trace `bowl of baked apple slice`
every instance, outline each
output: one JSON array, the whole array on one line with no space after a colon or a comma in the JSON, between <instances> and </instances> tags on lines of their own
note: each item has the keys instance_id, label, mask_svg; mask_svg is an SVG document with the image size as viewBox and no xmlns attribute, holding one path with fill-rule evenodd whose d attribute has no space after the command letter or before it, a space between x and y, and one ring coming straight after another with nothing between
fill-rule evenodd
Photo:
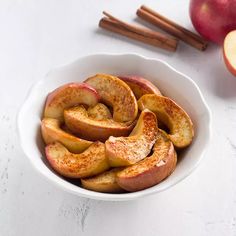
<instances>
[{"instance_id":1,"label":"bowl of baked apple slice","mask_svg":"<svg viewBox=\"0 0 236 236\"><path fill-rule=\"evenodd\" d=\"M190 174L197 166L202 159L210 139L210 125L211 117L209 109L198 86L189 78L161 60L151 59L134 54L111 55L107 54L98 54L80 58L73 62L56 68L50 72L32 88L18 115L18 128L21 145L26 155L40 174L64 190L83 197L104 200L130 200L162 191L178 183Z\"/></svg>"}]
</instances>

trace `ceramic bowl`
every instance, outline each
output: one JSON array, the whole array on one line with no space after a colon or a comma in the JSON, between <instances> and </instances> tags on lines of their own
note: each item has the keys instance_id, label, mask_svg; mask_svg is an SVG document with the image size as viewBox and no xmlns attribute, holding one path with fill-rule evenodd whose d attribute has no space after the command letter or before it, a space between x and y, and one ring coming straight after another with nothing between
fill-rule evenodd
<instances>
[{"instance_id":1,"label":"ceramic bowl","mask_svg":"<svg viewBox=\"0 0 236 236\"><path fill-rule=\"evenodd\" d=\"M70 192L79 196L95 199L116 201L121 200L131 200L163 191L178 183L190 174L198 165L208 145L210 137L210 112L208 107L199 88L195 82L169 65L165 62L160 60L147 58L139 55L133 54L112 55L106 54L100 54L98 55L92 55L80 58L73 62L56 68L52 70L41 80L34 85L29 93L18 115L18 128L21 145L26 155L35 168L40 174L48 179L52 183L60 187L62 190ZM192 144L179 157L176 169L170 176L159 184L144 190L132 193L113 194L96 192L84 189L60 176L51 169L45 157L44 146L40 132L40 123L42 116L42 112L47 94L61 85L71 82L82 82L88 77L97 73L106 73L116 75L139 75L145 77L158 87L164 95L168 96L174 100L185 109L192 119L195 130L195 136Z\"/></svg>"}]
</instances>

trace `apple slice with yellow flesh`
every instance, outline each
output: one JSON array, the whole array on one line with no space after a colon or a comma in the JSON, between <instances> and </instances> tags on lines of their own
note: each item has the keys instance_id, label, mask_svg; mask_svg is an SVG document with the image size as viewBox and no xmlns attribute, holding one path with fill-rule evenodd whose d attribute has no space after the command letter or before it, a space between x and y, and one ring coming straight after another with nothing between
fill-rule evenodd
<instances>
[{"instance_id":1,"label":"apple slice with yellow flesh","mask_svg":"<svg viewBox=\"0 0 236 236\"><path fill-rule=\"evenodd\" d=\"M98 140L102 141L106 141L111 135L116 136L125 136L129 135L135 124L134 122L128 122L124 123L120 122L117 122L112 119L97 120L92 118L88 116L88 113L86 109L82 106L79 106L75 107L64 110L64 117L66 126L74 133L78 135L80 137L85 139L94 141Z\"/></svg>"},{"instance_id":2,"label":"apple slice with yellow flesh","mask_svg":"<svg viewBox=\"0 0 236 236\"><path fill-rule=\"evenodd\" d=\"M142 96L138 101L138 105L140 110L149 109L157 115L157 119L164 123L168 127L170 131L169 136L174 145L178 148L183 148L189 145L192 141L194 135L194 131L192 122L190 118L186 112L178 105L174 101L169 98L163 96L159 96L154 94L148 94Z\"/></svg>"},{"instance_id":3,"label":"apple slice with yellow flesh","mask_svg":"<svg viewBox=\"0 0 236 236\"><path fill-rule=\"evenodd\" d=\"M93 177L82 179L81 178L82 187L84 187L86 189L92 190L98 192L113 193L117 193L124 192L124 189L123 189L118 185L116 181L116 177L117 173L121 171L124 168L114 168L112 169L100 174Z\"/></svg>"},{"instance_id":4,"label":"apple slice with yellow flesh","mask_svg":"<svg viewBox=\"0 0 236 236\"><path fill-rule=\"evenodd\" d=\"M44 118L41 123L41 132L45 143L48 144L52 143L57 141L61 143L70 151L74 153L80 153L82 152L89 147L92 143L92 142L85 140L79 138L71 134L66 132L60 128L60 126L61 122L59 120L51 118Z\"/></svg>"},{"instance_id":5,"label":"apple slice with yellow flesh","mask_svg":"<svg viewBox=\"0 0 236 236\"><path fill-rule=\"evenodd\" d=\"M125 82L131 89L133 92L136 98L138 99L145 94L153 94L162 95L159 89L153 84L149 81L143 78L144 77L137 76L133 76L134 75L130 76L118 76L118 78Z\"/></svg>"},{"instance_id":6,"label":"apple slice with yellow flesh","mask_svg":"<svg viewBox=\"0 0 236 236\"><path fill-rule=\"evenodd\" d=\"M97 104L99 100L99 96L95 89L88 85L89 84L81 83L70 83L62 86L58 88L52 92L47 96L46 102L44 110L44 117L51 118L60 119L58 120L63 121L63 113L64 109L75 106L80 104L84 104L88 106L93 106Z\"/></svg>"},{"instance_id":7,"label":"apple slice with yellow flesh","mask_svg":"<svg viewBox=\"0 0 236 236\"><path fill-rule=\"evenodd\" d=\"M101 103L96 104L94 107L89 107L88 110L88 116L91 118L95 120L99 120L110 119L112 118L112 115L108 107Z\"/></svg>"},{"instance_id":8,"label":"apple slice with yellow flesh","mask_svg":"<svg viewBox=\"0 0 236 236\"><path fill-rule=\"evenodd\" d=\"M230 72L235 76L236 76L236 30L234 30L227 34L227 35L224 40L223 49L224 60L227 67Z\"/></svg>"},{"instance_id":9,"label":"apple slice with yellow flesh","mask_svg":"<svg viewBox=\"0 0 236 236\"><path fill-rule=\"evenodd\" d=\"M172 143L168 137L163 131L159 130L156 143L153 148L153 153L151 156L147 157L143 160L131 166L126 168L118 173L117 174L117 178L116 180L120 187L130 192L142 190L150 187L155 185L159 183L170 175L174 170L176 166L177 160L177 156Z\"/></svg>"},{"instance_id":10,"label":"apple slice with yellow flesh","mask_svg":"<svg viewBox=\"0 0 236 236\"><path fill-rule=\"evenodd\" d=\"M133 164L145 158L150 153L151 149L154 144L156 140L157 134L158 132L157 121L156 117L154 113L146 109L141 113L136 125L131 133L128 137L115 137L111 136L105 143L106 149L106 154L109 160L110 166L115 167L124 166L128 166Z\"/></svg>"},{"instance_id":11,"label":"apple slice with yellow flesh","mask_svg":"<svg viewBox=\"0 0 236 236\"><path fill-rule=\"evenodd\" d=\"M71 178L84 178L96 175L105 171L109 169L107 158L105 155L105 146L102 142L97 142L93 143L90 147L80 154L76 154L69 152L60 142L56 142L46 146L45 150L46 156L50 164L54 170L63 176Z\"/></svg>"},{"instance_id":12,"label":"apple slice with yellow flesh","mask_svg":"<svg viewBox=\"0 0 236 236\"><path fill-rule=\"evenodd\" d=\"M137 101L132 91L128 85L124 82L118 78L114 76L106 74L98 74L94 76L89 78L85 82L96 90L100 96L103 103L109 106L113 107L113 119L118 122L130 122L134 121L138 113Z\"/></svg>"}]
</instances>

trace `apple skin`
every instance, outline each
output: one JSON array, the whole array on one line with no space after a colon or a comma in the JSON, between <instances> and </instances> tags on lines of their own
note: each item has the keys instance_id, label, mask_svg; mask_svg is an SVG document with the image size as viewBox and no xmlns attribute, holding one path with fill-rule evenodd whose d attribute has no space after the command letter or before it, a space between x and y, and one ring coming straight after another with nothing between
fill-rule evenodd
<instances>
[{"instance_id":1,"label":"apple skin","mask_svg":"<svg viewBox=\"0 0 236 236\"><path fill-rule=\"evenodd\" d=\"M226 66L229 71L235 76L236 76L236 41L236 30L234 30L227 34L227 35L225 38L223 48L223 55L225 63Z\"/></svg>"},{"instance_id":2,"label":"apple skin","mask_svg":"<svg viewBox=\"0 0 236 236\"><path fill-rule=\"evenodd\" d=\"M145 94L154 94L161 95L161 93L159 89L149 81L140 76L131 75L129 76L118 76L118 78L125 82L130 87L134 94L136 98L137 99L138 99Z\"/></svg>"},{"instance_id":3,"label":"apple skin","mask_svg":"<svg viewBox=\"0 0 236 236\"><path fill-rule=\"evenodd\" d=\"M83 106L78 106L69 109L65 109L64 112L64 117L66 125L69 129L73 133L84 139L92 141L96 141L98 140L104 142L111 136L116 136L116 137L129 135L136 123L135 121L131 123L132 122L121 123L123 122L117 122L112 119L97 120L92 118L88 116L87 111Z\"/></svg>"},{"instance_id":4,"label":"apple skin","mask_svg":"<svg viewBox=\"0 0 236 236\"><path fill-rule=\"evenodd\" d=\"M235 29L236 29L236 0L191 0L189 9L190 13L191 20L196 30L205 38L216 43L221 45L227 33Z\"/></svg>"},{"instance_id":5,"label":"apple skin","mask_svg":"<svg viewBox=\"0 0 236 236\"><path fill-rule=\"evenodd\" d=\"M130 192L133 192L145 189L155 185L159 183L170 175L174 170L176 166L177 160L177 156L172 143L169 139L167 135L163 131L159 130L158 137L153 149L153 154L147 157L143 160L117 173L117 177L116 181L120 187Z\"/></svg>"}]
</instances>

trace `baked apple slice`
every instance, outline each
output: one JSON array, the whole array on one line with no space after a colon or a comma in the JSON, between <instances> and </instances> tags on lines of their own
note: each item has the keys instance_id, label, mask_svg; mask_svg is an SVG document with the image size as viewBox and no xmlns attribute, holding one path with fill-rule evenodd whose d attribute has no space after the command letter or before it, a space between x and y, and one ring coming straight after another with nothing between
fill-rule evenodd
<instances>
[{"instance_id":1,"label":"baked apple slice","mask_svg":"<svg viewBox=\"0 0 236 236\"><path fill-rule=\"evenodd\" d=\"M93 119L96 120L112 119L112 115L108 107L101 103L96 104L94 107L89 107L87 111L88 111L88 116Z\"/></svg>"},{"instance_id":2,"label":"baked apple slice","mask_svg":"<svg viewBox=\"0 0 236 236\"><path fill-rule=\"evenodd\" d=\"M92 142L85 140L79 138L71 134L66 132L60 128L60 121L56 119L50 118L44 118L41 123L41 132L45 143L48 144L52 143L57 141L61 143L71 152L76 153L80 153L82 152L89 147L92 143Z\"/></svg>"},{"instance_id":3,"label":"baked apple slice","mask_svg":"<svg viewBox=\"0 0 236 236\"><path fill-rule=\"evenodd\" d=\"M124 192L124 189L123 189L118 185L116 181L116 177L117 173L121 171L124 168L114 168L112 169L107 171L96 176L88 178L82 179L81 178L82 187L84 187L86 189L92 190L98 192L113 193L117 193Z\"/></svg>"},{"instance_id":4,"label":"baked apple slice","mask_svg":"<svg viewBox=\"0 0 236 236\"><path fill-rule=\"evenodd\" d=\"M146 109L141 113L136 125L131 133L128 137L115 137L111 136L105 143L106 149L106 155L109 160L110 166L115 167L124 166L128 166L133 164L145 158L150 153L151 149L154 144L156 140L157 134L158 132L157 121L156 117L154 113Z\"/></svg>"},{"instance_id":5,"label":"baked apple slice","mask_svg":"<svg viewBox=\"0 0 236 236\"><path fill-rule=\"evenodd\" d=\"M60 142L56 142L46 146L45 150L46 156L50 164L54 170L63 176L71 178L84 178L96 175L105 171L109 169L108 161L105 155L105 146L102 142L97 142L93 143L90 147L80 154L76 154L69 152Z\"/></svg>"},{"instance_id":6,"label":"baked apple slice","mask_svg":"<svg viewBox=\"0 0 236 236\"><path fill-rule=\"evenodd\" d=\"M122 188L130 192L142 190L150 187L155 185L159 183L164 179L168 177L174 170L176 166L177 160L177 156L172 143L168 137L164 132L160 130L157 136L157 140L154 146L152 155L137 163L132 166L126 168L118 173L117 174L117 182L120 186Z\"/></svg>"},{"instance_id":7,"label":"baked apple slice","mask_svg":"<svg viewBox=\"0 0 236 236\"><path fill-rule=\"evenodd\" d=\"M132 91L127 84L118 78L114 76L106 74L98 74L94 76L89 78L85 82L96 90L99 94L103 103L113 108L113 119L118 122L130 122L134 121L138 113L138 109L136 99Z\"/></svg>"},{"instance_id":8,"label":"baked apple slice","mask_svg":"<svg viewBox=\"0 0 236 236\"><path fill-rule=\"evenodd\" d=\"M88 106L93 106L97 104L99 100L99 96L95 89L88 85L89 84L81 83L70 83L62 86L58 88L52 92L47 96L46 102L44 110L44 117L51 118L55 118L61 120L59 121L63 121L63 110L67 108L72 107L79 104L84 104Z\"/></svg>"},{"instance_id":9,"label":"baked apple slice","mask_svg":"<svg viewBox=\"0 0 236 236\"><path fill-rule=\"evenodd\" d=\"M72 132L76 134L80 137L88 140L97 141L95 140L105 141L111 136L125 136L129 135L135 124L134 122L128 122L124 123L120 122L117 122L112 119L97 120L92 118L88 116L88 113L86 109L82 106L79 106L75 107L64 110L64 117L66 125Z\"/></svg>"},{"instance_id":10,"label":"baked apple slice","mask_svg":"<svg viewBox=\"0 0 236 236\"><path fill-rule=\"evenodd\" d=\"M186 112L178 105L174 101L169 98L163 96L159 96L154 94L148 94L144 95L139 99L138 104L140 110L148 109L152 111L157 115L157 119L163 123L169 128L170 132L169 136L174 145L178 148L183 148L189 145L192 141L194 135L194 131L192 122L190 118Z\"/></svg>"},{"instance_id":11,"label":"baked apple slice","mask_svg":"<svg viewBox=\"0 0 236 236\"><path fill-rule=\"evenodd\" d=\"M143 78L144 77L136 76L118 76L118 78L125 82L131 89L133 92L136 98L138 99L145 94L153 94L162 95L159 89L153 84L149 81Z\"/></svg>"}]
</instances>

